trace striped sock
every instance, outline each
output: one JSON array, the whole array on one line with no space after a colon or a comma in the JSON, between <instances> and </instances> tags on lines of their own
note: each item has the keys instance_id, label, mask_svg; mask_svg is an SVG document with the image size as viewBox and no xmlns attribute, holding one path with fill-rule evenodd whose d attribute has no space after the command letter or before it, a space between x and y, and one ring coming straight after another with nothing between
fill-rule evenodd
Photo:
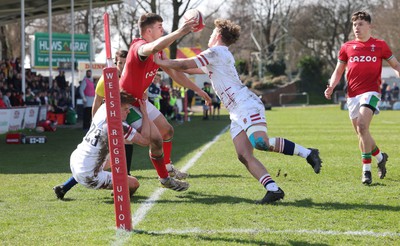
<instances>
[{"instance_id":1,"label":"striped sock","mask_svg":"<svg viewBox=\"0 0 400 246\"><path fill-rule=\"evenodd\" d=\"M286 155L297 155L301 157L306 158L311 152L312 151L304 147L289 140L283 138L277 137L279 138L271 138L269 139L270 147L272 147L272 151L285 154Z\"/></svg>"},{"instance_id":2,"label":"striped sock","mask_svg":"<svg viewBox=\"0 0 400 246\"><path fill-rule=\"evenodd\" d=\"M363 167L363 171L371 171L371 156L372 158L371 152L367 153L362 153L362 159Z\"/></svg>"},{"instance_id":3,"label":"striped sock","mask_svg":"<svg viewBox=\"0 0 400 246\"><path fill-rule=\"evenodd\" d=\"M376 145L375 147L372 151L372 157L373 155L376 159L379 164L382 161L383 157L382 153L378 147Z\"/></svg>"},{"instance_id":4,"label":"striped sock","mask_svg":"<svg viewBox=\"0 0 400 246\"><path fill-rule=\"evenodd\" d=\"M277 191L279 188L275 182L271 177L269 173L264 174L259 180L260 183L269 191Z\"/></svg>"}]
</instances>

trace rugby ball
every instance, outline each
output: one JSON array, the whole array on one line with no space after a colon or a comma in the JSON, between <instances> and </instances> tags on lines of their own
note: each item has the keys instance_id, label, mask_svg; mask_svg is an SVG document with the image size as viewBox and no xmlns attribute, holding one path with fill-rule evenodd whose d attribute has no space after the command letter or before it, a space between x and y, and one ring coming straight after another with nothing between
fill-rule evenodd
<instances>
[{"instance_id":1,"label":"rugby ball","mask_svg":"<svg viewBox=\"0 0 400 246\"><path fill-rule=\"evenodd\" d=\"M195 28L194 32L198 32L202 30L205 26L204 23L204 19L202 14L199 10L195 9L191 9L187 11L186 11L183 17L183 19L186 23L187 20L197 20L197 24L198 23L195 27Z\"/></svg>"}]
</instances>

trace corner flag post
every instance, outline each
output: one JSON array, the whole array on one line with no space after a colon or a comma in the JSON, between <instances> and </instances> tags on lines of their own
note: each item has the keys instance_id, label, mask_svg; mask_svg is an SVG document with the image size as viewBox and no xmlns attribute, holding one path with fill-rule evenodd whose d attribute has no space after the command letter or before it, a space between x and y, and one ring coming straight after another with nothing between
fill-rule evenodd
<instances>
[{"instance_id":1,"label":"corner flag post","mask_svg":"<svg viewBox=\"0 0 400 246\"><path fill-rule=\"evenodd\" d=\"M103 69L103 73L105 92L105 99L107 115L108 139L112 175L112 179L114 195L114 202L116 222L117 229L132 231L132 225L129 190L127 174L127 170L124 143L124 135L122 127L121 108L118 72L116 67L113 66L111 51L109 23L109 17L107 13L103 14L104 23L105 39L106 45L107 67Z\"/></svg>"}]
</instances>

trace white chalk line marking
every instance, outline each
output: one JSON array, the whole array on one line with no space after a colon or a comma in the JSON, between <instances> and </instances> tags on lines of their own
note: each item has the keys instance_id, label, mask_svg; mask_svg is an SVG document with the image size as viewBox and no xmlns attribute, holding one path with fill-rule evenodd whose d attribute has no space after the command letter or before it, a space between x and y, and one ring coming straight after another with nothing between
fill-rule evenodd
<instances>
[{"instance_id":1,"label":"white chalk line marking","mask_svg":"<svg viewBox=\"0 0 400 246\"><path fill-rule=\"evenodd\" d=\"M361 236L384 237L400 237L400 233L390 232L385 232L363 231L343 231L321 230L284 230L262 229L236 229L214 230L207 230L196 228L192 228L183 230L168 229L160 231L141 231L150 234L163 235L169 234L173 235L194 234L235 234L239 233L244 234L258 234L262 233L277 234L295 234L332 235L337 235L344 236L348 235L355 236ZM140 233L140 230L137 231Z\"/></svg>"}]
</instances>

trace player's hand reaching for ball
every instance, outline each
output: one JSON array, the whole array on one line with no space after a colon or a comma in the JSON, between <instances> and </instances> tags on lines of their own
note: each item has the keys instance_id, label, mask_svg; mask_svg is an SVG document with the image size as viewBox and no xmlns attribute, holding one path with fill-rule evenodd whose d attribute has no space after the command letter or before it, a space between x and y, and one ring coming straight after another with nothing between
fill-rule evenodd
<instances>
[{"instance_id":1,"label":"player's hand reaching for ball","mask_svg":"<svg viewBox=\"0 0 400 246\"><path fill-rule=\"evenodd\" d=\"M198 24L198 20L194 19L190 19L186 21L185 21L183 25L178 29L178 31L183 33L186 34L190 32L192 32L197 29L196 28Z\"/></svg>"}]
</instances>

